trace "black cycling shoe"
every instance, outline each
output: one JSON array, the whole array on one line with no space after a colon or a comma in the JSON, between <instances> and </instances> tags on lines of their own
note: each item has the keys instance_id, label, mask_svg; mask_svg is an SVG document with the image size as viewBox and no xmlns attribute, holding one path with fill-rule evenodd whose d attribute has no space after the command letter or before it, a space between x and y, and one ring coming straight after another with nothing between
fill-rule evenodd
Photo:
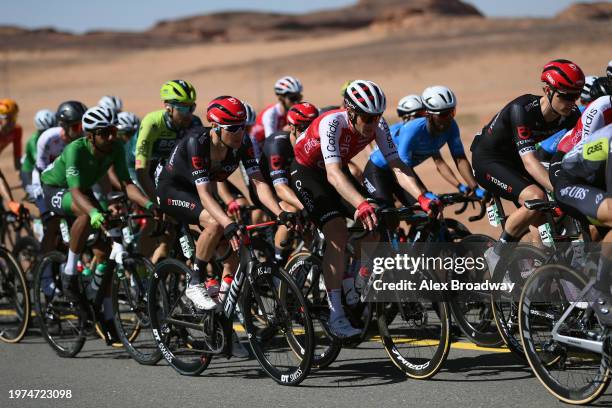
<instances>
[{"instance_id":1,"label":"black cycling shoe","mask_svg":"<svg viewBox=\"0 0 612 408\"><path fill-rule=\"evenodd\" d=\"M121 347L122 343L116 330L113 318L105 321L100 322L100 327L105 337L106 344L110 346L117 347Z\"/></svg>"},{"instance_id":2,"label":"black cycling shoe","mask_svg":"<svg viewBox=\"0 0 612 408\"><path fill-rule=\"evenodd\" d=\"M63 272L62 271L61 276L62 292L67 299L71 301L80 301L80 290L79 286L78 277L76 274L72 275L68 275Z\"/></svg>"}]
</instances>

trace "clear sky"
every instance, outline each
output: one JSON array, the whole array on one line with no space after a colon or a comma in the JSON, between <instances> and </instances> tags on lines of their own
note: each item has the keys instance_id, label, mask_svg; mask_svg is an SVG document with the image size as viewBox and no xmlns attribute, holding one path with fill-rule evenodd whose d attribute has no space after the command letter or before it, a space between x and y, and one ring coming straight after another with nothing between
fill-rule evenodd
<instances>
[{"instance_id":1,"label":"clear sky","mask_svg":"<svg viewBox=\"0 0 612 408\"><path fill-rule=\"evenodd\" d=\"M143 0L139 1L121 0L90 1L76 0L53 0L49 2L42 2L38 0L18 0L10 3L10 7L4 7L0 15L0 25L17 25L30 28L51 26L63 30L78 32L102 28L121 30L140 30L150 27L157 21L161 20L225 10L260 10L291 13L299 13L322 9L339 7L354 3L356 0L310 0L306 1L268 0L234 0L218 1L216 6L209 1L195 0ZM551 16L577 0L463 0L476 6L487 16Z\"/></svg>"}]
</instances>

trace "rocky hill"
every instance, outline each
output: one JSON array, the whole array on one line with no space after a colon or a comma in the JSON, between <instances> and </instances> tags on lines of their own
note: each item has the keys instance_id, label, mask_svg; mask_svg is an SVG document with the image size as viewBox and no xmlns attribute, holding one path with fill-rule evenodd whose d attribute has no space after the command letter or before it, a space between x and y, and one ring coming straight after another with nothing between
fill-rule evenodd
<instances>
[{"instance_id":1,"label":"rocky hill","mask_svg":"<svg viewBox=\"0 0 612 408\"><path fill-rule=\"evenodd\" d=\"M557 14L556 18L562 20L612 20L612 3L608 2L597 2L595 3L576 3Z\"/></svg>"}]
</instances>

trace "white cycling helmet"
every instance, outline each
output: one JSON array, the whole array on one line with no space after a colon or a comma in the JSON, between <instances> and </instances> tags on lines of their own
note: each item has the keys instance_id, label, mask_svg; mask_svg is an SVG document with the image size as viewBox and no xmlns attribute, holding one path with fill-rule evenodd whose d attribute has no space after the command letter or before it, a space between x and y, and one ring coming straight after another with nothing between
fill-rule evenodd
<instances>
[{"instance_id":1,"label":"white cycling helmet","mask_svg":"<svg viewBox=\"0 0 612 408\"><path fill-rule=\"evenodd\" d=\"M585 77L585 83L582 90L580 95L580 99L586 102L590 102L591 101L590 94L590 90L593 83L597 77L592 75L590 75Z\"/></svg>"},{"instance_id":2,"label":"white cycling helmet","mask_svg":"<svg viewBox=\"0 0 612 408\"><path fill-rule=\"evenodd\" d=\"M422 101L420 96L415 94L411 94L402 98L399 102L397 108L397 114L401 117L405 115L409 115L414 113L420 111L424 110L425 108Z\"/></svg>"},{"instance_id":3,"label":"white cycling helmet","mask_svg":"<svg viewBox=\"0 0 612 408\"><path fill-rule=\"evenodd\" d=\"M36 129L40 131L43 131L52 127L56 126L57 123L55 113L48 109L42 109L35 114L34 121Z\"/></svg>"},{"instance_id":4,"label":"white cycling helmet","mask_svg":"<svg viewBox=\"0 0 612 408\"><path fill-rule=\"evenodd\" d=\"M118 124L117 127L119 131L129 132L133 132L137 130L140 124L140 120L134 113L130 112L120 112L117 116L117 120Z\"/></svg>"},{"instance_id":5,"label":"white cycling helmet","mask_svg":"<svg viewBox=\"0 0 612 408\"><path fill-rule=\"evenodd\" d=\"M84 130L88 131L92 131L96 129L109 127L110 126L118 126L117 118L114 111L106 107L100 106L96 106L87 110L84 114L82 118L82 125Z\"/></svg>"},{"instance_id":6,"label":"white cycling helmet","mask_svg":"<svg viewBox=\"0 0 612 408\"><path fill-rule=\"evenodd\" d=\"M386 108L386 98L384 93L380 87L374 82L366 80L355 80L348 85L345 92L344 99L345 105L349 108L359 113L363 113L373 115L378 115L383 113Z\"/></svg>"},{"instance_id":7,"label":"white cycling helmet","mask_svg":"<svg viewBox=\"0 0 612 408\"><path fill-rule=\"evenodd\" d=\"M448 88L444 86L433 86L425 89L422 94L422 100L426 110L432 112L438 112L455 108L456 106L456 98L453 92Z\"/></svg>"},{"instance_id":8,"label":"white cycling helmet","mask_svg":"<svg viewBox=\"0 0 612 408\"><path fill-rule=\"evenodd\" d=\"M276 95L293 94L297 94L302 92L303 88L300 80L294 77L290 76L286 76L277 80L275 84L274 88Z\"/></svg>"},{"instance_id":9,"label":"white cycling helmet","mask_svg":"<svg viewBox=\"0 0 612 408\"><path fill-rule=\"evenodd\" d=\"M98 101L98 106L101 106L106 107L112 110L116 113L122 112L123 104L122 100L119 97L115 96L110 96L106 95L108 96L104 96Z\"/></svg>"},{"instance_id":10,"label":"white cycling helmet","mask_svg":"<svg viewBox=\"0 0 612 408\"><path fill-rule=\"evenodd\" d=\"M256 118L256 112L252 106L249 103L243 102L243 104L246 110L246 116L245 125L247 126L251 126L255 124Z\"/></svg>"}]
</instances>

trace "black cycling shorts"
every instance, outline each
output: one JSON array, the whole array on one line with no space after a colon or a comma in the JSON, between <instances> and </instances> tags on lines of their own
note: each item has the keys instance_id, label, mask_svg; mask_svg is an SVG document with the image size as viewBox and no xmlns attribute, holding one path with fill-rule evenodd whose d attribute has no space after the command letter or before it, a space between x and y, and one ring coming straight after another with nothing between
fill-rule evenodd
<instances>
[{"instance_id":1,"label":"black cycling shorts","mask_svg":"<svg viewBox=\"0 0 612 408\"><path fill-rule=\"evenodd\" d=\"M414 205L417 201L414 197L403 189L397 181L391 169L385 169L377 167L372 161L368 161L363 173L364 185L370 198L374 199L379 206L383 208L395 207L395 201L394 196L404 206L408 207ZM416 176L418 183L422 184L421 180Z\"/></svg>"},{"instance_id":2,"label":"black cycling shorts","mask_svg":"<svg viewBox=\"0 0 612 408\"><path fill-rule=\"evenodd\" d=\"M157 198L160 209L165 213L169 215L179 222L194 225L200 225L199 216L204 209L202 205L197 191L195 185L186 186L178 184L169 179L160 176L156 190Z\"/></svg>"},{"instance_id":3,"label":"black cycling shorts","mask_svg":"<svg viewBox=\"0 0 612 408\"><path fill-rule=\"evenodd\" d=\"M519 197L522 191L531 185L539 185L531 175L526 170L522 162L500 157L491 157L487 155L478 155L475 151L472 158L472 164L474 171L475 178L482 187L493 195L513 202L517 207L520 206L519 201ZM540 186L543 191L544 189Z\"/></svg>"},{"instance_id":4,"label":"black cycling shorts","mask_svg":"<svg viewBox=\"0 0 612 408\"><path fill-rule=\"evenodd\" d=\"M320 227L332 219L339 217L354 218L355 208L342 198L335 188L328 182L325 171L314 169L300 165L297 161L293 161L290 169L291 179L291 187L313 221ZM349 179L354 187L366 198L368 195L365 189L351 174L348 167L343 167L343 172Z\"/></svg>"}]
</instances>

